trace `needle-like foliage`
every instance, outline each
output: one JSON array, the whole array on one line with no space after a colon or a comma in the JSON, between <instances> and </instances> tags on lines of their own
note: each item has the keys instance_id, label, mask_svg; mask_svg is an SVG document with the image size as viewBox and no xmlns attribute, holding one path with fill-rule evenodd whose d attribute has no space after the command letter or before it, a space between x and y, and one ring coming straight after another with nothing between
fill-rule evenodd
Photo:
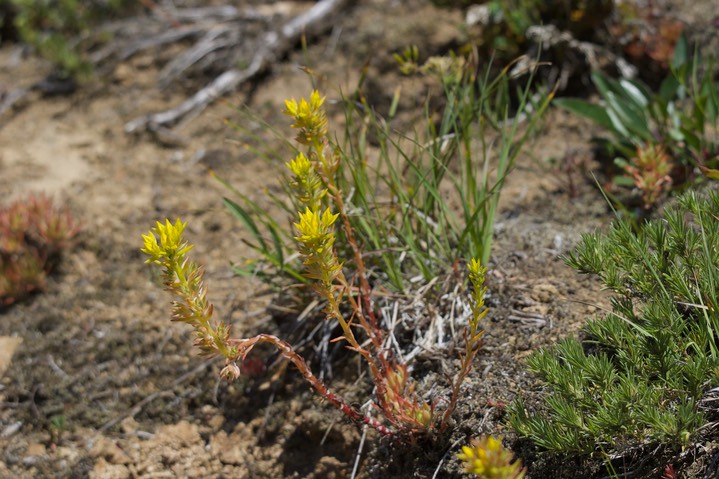
<instances>
[{"instance_id":1,"label":"needle-like foliage","mask_svg":"<svg viewBox=\"0 0 719 479\"><path fill-rule=\"evenodd\" d=\"M719 223L719 194L713 191L705 195L692 191L682 196L674 206L667 209L662 218L648 223L638 234L626 222L618 219L608 232L585 235L579 246L565 258L567 263L582 273L598 275L603 284L614 293L611 311L588 322L585 328L586 340L567 339L552 348L542 350L530 356L528 368L544 380L547 392L544 410L529 412L520 398L510 409L510 422L519 434L530 438L542 448L558 452L614 453L623 447L657 442L682 449L697 440L707 419L702 400L709 390L719 385Z\"/></svg>"}]
</instances>

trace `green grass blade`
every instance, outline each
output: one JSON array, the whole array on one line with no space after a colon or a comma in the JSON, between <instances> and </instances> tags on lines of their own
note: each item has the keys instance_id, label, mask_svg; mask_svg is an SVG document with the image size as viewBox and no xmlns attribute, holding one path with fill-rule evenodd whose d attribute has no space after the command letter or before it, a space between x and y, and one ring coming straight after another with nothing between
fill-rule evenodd
<instances>
[{"instance_id":1,"label":"green grass blade","mask_svg":"<svg viewBox=\"0 0 719 479\"><path fill-rule=\"evenodd\" d=\"M265 254L269 253L266 242L251 215L242 207L233 201L226 197L223 198L223 203L233 216L239 219L245 227L252 235L259 244L260 245L259 250Z\"/></svg>"}]
</instances>

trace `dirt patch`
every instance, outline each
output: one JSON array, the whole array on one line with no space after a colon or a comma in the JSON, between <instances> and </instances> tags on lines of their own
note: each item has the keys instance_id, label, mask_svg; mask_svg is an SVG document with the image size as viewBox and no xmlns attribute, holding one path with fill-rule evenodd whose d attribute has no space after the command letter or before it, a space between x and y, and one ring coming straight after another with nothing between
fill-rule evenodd
<instances>
[{"instance_id":1,"label":"dirt patch","mask_svg":"<svg viewBox=\"0 0 719 479\"><path fill-rule=\"evenodd\" d=\"M358 429L310 393L298 374L290 369L277 381L269 374L227 385L217 378L222 362L197 358L187 326L168 321L168 298L139 253L140 237L157 219L181 217L188 222L188 238L196 245L195 258L207 268L207 281L220 318L232 324L236 335L280 327L265 307L270 298L259 283L232 275L229 261L241 261L248 253L241 227L220 205L224 190L209 174L210 169L270 208L261 188L275 186L276 170L232 140L241 136L223 121L247 122L235 106L246 104L268 122L289 131L280 113L284 98L304 96L312 85L297 66L310 64L331 100L356 82L362 65L367 64L372 103L389 105L398 77L391 53L413 43L428 54L444 52L460 39L461 11L438 9L420 0L409 2L362 1L339 21L334 34L281 61L268 76L215 104L169 139L125 135L122 125L136 116L174 106L187 94L179 87L161 91L155 87L162 51L146 52L119 66L104 85L89 87L70 97L43 99L31 96L0 124L0 198L18 198L32 191L47 191L69 206L84 225L78 247L70 253L44 293L0 313L0 336L23 338L0 382L0 478L77 477L106 478L165 477L348 478L357 462L360 478L461 477L455 454L467 438L483 433L508 434L502 407L521 392L531 399L542 387L522 366L528 353L576 333L606 301L592 279L578 276L559 259L584 233L607 225L609 214L603 199L587 179L592 166L589 143L596 129L562 112L551 110L542 133L532 141L504 189L490 273L486 343L463 389L464 396L451 434L432 443L399 447ZM421 385L438 397L453 368L450 340L446 349L418 356L412 368ZM357 374L358 362L338 349L332 386L358 405L367 400L368 386ZM18 66L15 46L0 48L0 85L45 75L49 67L41 61L27 58ZM572 459L548 469L529 447L521 453L530 463L531 477L581 477L604 474L595 464ZM402 107L420 103L407 84Z\"/></svg>"}]
</instances>

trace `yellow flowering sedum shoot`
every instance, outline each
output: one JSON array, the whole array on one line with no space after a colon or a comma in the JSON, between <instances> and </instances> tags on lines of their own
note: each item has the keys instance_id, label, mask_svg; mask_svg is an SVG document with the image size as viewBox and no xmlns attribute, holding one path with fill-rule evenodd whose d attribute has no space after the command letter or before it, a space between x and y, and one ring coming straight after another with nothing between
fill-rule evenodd
<instances>
[{"instance_id":1,"label":"yellow flowering sedum shoot","mask_svg":"<svg viewBox=\"0 0 719 479\"><path fill-rule=\"evenodd\" d=\"M461 385L473 366L473 361L482 345L484 331L480 325L481 320L485 317L488 311L485 305L484 299L486 292L485 280L486 269L478 259L472 259L468 265L470 283L472 294L470 305L472 315L468 322L469 323L463 334L465 348L463 352L459 354L461 363L460 368L453 381L450 403L443 416L442 426L446 427L449 422L449 417L456 407Z\"/></svg>"},{"instance_id":2,"label":"yellow flowering sedum shoot","mask_svg":"<svg viewBox=\"0 0 719 479\"><path fill-rule=\"evenodd\" d=\"M486 274L486 268L482 266L478 259L472 259L468 265L469 277L472 288L472 299L471 303L472 317L469 322L468 340L467 343L470 347L479 347L484 332L480 327L480 322L486 315L488 310L485 306L484 298L486 294L485 278Z\"/></svg>"},{"instance_id":3,"label":"yellow flowering sedum shoot","mask_svg":"<svg viewBox=\"0 0 719 479\"><path fill-rule=\"evenodd\" d=\"M333 250L335 239L333 225L337 218L338 214L333 214L327 209L321 214L317 211L313 211L307 208L304 213L299 213L299 222L294 224L300 234L294 238L298 243L298 250L304 256L305 276L321 283L324 289L330 288L342 269Z\"/></svg>"},{"instance_id":4,"label":"yellow flowering sedum shoot","mask_svg":"<svg viewBox=\"0 0 719 479\"><path fill-rule=\"evenodd\" d=\"M479 323L486 314L484 303L484 268L474 259L469 266L472 285L472 316L464 334L465 351L460 355L461 367L452 384L452 395L441 417L435 414L435 404L421 399L405 364L392 357L386 345L385 331L379 326L372 301L372 290L366 276L362 252L356 241L336 179L340 158L329 142L326 116L323 107L325 99L313 90L309 100L287 100L285 113L294 120L293 127L299 130L297 141L306 146L306 151L299 153L286 165L293 174L289 184L299 208L295 224L297 248L304 261L306 277L314 281L314 288L325 304L326 319L336 321L341 331L340 339L346 341L348 349L358 353L366 363L375 388L376 403L383 416L384 423L360 412L329 390L322 381L313 374L303 359L287 342L268 334L259 334L251 338L231 339L229 326L212 320L213 306L207 300L202 268L186 257L192 246L182 238L186 224L180 221L160 223L143 237L144 245L142 251L150 257L146 262L162 266L166 286L177 298L173 303L173 320L188 323L195 329L195 343L205 354L222 356L226 360L221 376L229 380L237 379L241 372L238 362L242 362L257 344L270 343L286 358L293 363L316 391L354 421L372 426L382 434L393 436L399 434L410 436L445 429L456 406L462 381L471 370L473 360L479 349L483 332ZM335 249L337 238L335 226L339 219L343 229L343 238L353 251L352 276L350 280L346 277Z\"/></svg>"},{"instance_id":5,"label":"yellow flowering sedum shoot","mask_svg":"<svg viewBox=\"0 0 719 479\"><path fill-rule=\"evenodd\" d=\"M349 348L362 356L367 363L376 389L377 402L385 417L395 428L404 433L428 432L434 428L436 420L433 406L419 399L405 365L390 361L384 344L384 334L377 323L371 302L371 289L365 276L362 252L356 243L350 222L345 210L342 194L338 188L335 176L339 167L339 157L329 145L326 115L323 109L325 99L316 91L312 91L309 100L287 100L285 113L294 120L293 127L300 130L296 140L307 147L307 152L298 154L287 166L294 174L290 185L298 203L305 206L304 212L298 212L298 221L294 224L298 233L295 238L304 261L306 277L315 281L314 288L325 303L326 318L337 320ZM354 252L354 270L357 287L351 284L344 275L334 247L336 239L333 224L341 217L346 240ZM367 335L370 344L364 347L355 336L352 325ZM352 312L351 320L346 319L341 307L343 302L348 303ZM322 211L324 199L339 212L333 214L328 207Z\"/></svg>"},{"instance_id":6,"label":"yellow flowering sedum shoot","mask_svg":"<svg viewBox=\"0 0 719 479\"><path fill-rule=\"evenodd\" d=\"M281 354L295 365L303 376L318 393L354 421L370 425L384 435L394 435L391 431L371 417L363 415L332 392L311 371L301 356L296 353L288 343L268 334L260 334L250 338L231 339L229 327L221 322L217 323L211 320L214 309L206 297L207 290L202 281L204 271L185 255L193 246L184 240L183 235L186 224L177 219L174 224L167 220L163 223L159 223L143 237L144 247L140 250L150 257L146 262L162 266L165 283L168 289L179 298L173 302L173 320L188 323L194 327L196 336L195 343L205 355L225 357L225 365L220 374L226 380L236 380L240 376L241 370L237 363L245 358L258 343L271 343ZM324 224L329 228L336 218L324 216Z\"/></svg>"},{"instance_id":7,"label":"yellow flowering sedum shoot","mask_svg":"<svg viewBox=\"0 0 719 479\"><path fill-rule=\"evenodd\" d=\"M301 151L294 160L286 165L293 172L294 177L290 184L294 191L297 200L311 210L317 211L321 208L323 199L327 196L327 190L324 186L321 178L310 161Z\"/></svg>"},{"instance_id":8,"label":"yellow flowering sedum shoot","mask_svg":"<svg viewBox=\"0 0 719 479\"><path fill-rule=\"evenodd\" d=\"M326 98L320 96L318 90L312 90L309 101L303 98L298 102L294 99L284 101L286 108L285 113L294 119L294 123L292 127L300 130L296 138L299 143L306 145L311 145L321 140L326 136L328 131L326 115L322 107Z\"/></svg>"},{"instance_id":9,"label":"yellow flowering sedum shoot","mask_svg":"<svg viewBox=\"0 0 719 479\"><path fill-rule=\"evenodd\" d=\"M173 302L172 320L184 322L193 326L195 330L195 344L206 356L219 355L229 360L221 375L228 378L239 375L239 369L234 363L239 351L229 344L230 330L223 322L212 322L213 305L208 302L203 281L204 271L196 264L185 256L193 247L183 239L183 234L186 224L177 219L174 224L167 219L165 223L157 222L156 227L143 236L144 247L140 250L149 256L145 263L157 264L163 268L163 277L166 288L179 298Z\"/></svg>"},{"instance_id":10,"label":"yellow flowering sedum shoot","mask_svg":"<svg viewBox=\"0 0 719 479\"><path fill-rule=\"evenodd\" d=\"M175 258L183 256L193 247L183 240L182 235L186 224L177 219L174 225L167 218L165 224L158 222L155 228L146 235L142 235L144 242L144 246L141 251L151 256L145 263L155 263L164 265L171 261ZM159 244L156 235L156 233L159 237Z\"/></svg>"},{"instance_id":11,"label":"yellow flowering sedum shoot","mask_svg":"<svg viewBox=\"0 0 719 479\"><path fill-rule=\"evenodd\" d=\"M526 471L523 469L520 461L512 462L513 456L510 450L506 449L502 444L501 438L498 439L490 436L486 436L479 439L472 439L470 446L463 446L461 452L457 457L464 463L466 472L474 474L483 479L522 479L525 475Z\"/></svg>"}]
</instances>

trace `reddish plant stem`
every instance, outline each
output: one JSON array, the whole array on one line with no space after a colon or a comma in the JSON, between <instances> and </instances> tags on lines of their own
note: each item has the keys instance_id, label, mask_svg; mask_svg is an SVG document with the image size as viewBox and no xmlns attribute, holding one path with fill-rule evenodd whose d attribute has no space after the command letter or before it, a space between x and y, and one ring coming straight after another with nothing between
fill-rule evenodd
<instances>
[{"instance_id":1,"label":"reddish plant stem","mask_svg":"<svg viewBox=\"0 0 719 479\"><path fill-rule=\"evenodd\" d=\"M395 433L370 416L364 415L356 410L335 394L320 380L313 374L302 357L292 349L291 345L275 336L267 334L261 334L247 339L232 339L227 342L237 345L238 355L236 359L244 359L254 346L260 343L269 343L276 347L282 355L294 364L303 376L318 393L352 420L359 423L371 426L384 436L395 437Z\"/></svg>"},{"instance_id":2,"label":"reddish plant stem","mask_svg":"<svg viewBox=\"0 0 719 479\"><path fill-rule=\"evenodd\" d=\"M380 351L382 340L381 330L378 325L376 316L372 307L370 293L371 289L366 276L364 263L361 250L358 245L354 236L354 231L349 220L341 193L337 185L332 176L332 172L324 155L324 150L330 147L326 139L321 142L315 142L314 148L320 158L323 169L321 173L325 184L342 219L344 229L348 242L352 248L356 266L356 274L359 279L361 295L364 306L371 328L367 328L373 341ZM363 313L362 308L357 311ZM359 306L355 303L353 307Z\"/></svg>"},{"instance_id":3,"label":"reddish plant stem","mask_svg":"<svg viewBox=\"0 0 719 479\"><path fill-rule=\"evenodd\" d=\"M337 189L333 188L332 194L335 203L338 207L343 222L343 226L348 242L352 248L356 266L356 276L359 280L360 296L364 306L360 311L363 315L366 314L373 331L381 345L382 338L381 331L378 325L377 319L371 301L371 289L367 279L366 272L361 250L354 236L354 231L350 223L348 215L346 214L343 200Z\"/></svg>"},{"instance_id":4,"label":"reddish plant stem","mask_svg":"<svg viewBox=\"0 0 719 479\"><path fill-rule=\"evenodd\" d=\"M341 193L333 177L333 172L336 168L336 164L331 164L325 155L325 151L329 146L326 139L313 143L313 148L321 167L318 172L322 178L325 185L342 220L347 240L352 249L356 265L356 276L359 280L359 295L363 304L359 303L352 294L351 287L343 273L339 273L337 280L342 288L341 295L346 294L349 303L360 326L368 335L373 347L373 353L369 353L357 343L351 331L343 324L344 334L353 349L363 356L368 363L376 390L377 403L389 421L396 426L402 428L404 424L396 416L393 408L387 403L387 388L386 383L387 375L392 368L383 346L383 336L382 331L379 327L371 302L371 291L366 275L362 253L354 236L354 232L349 219ZM343 319L338 317L340 324L344 323ZM338 306L335 311L340 315Z\"/></svg>"},{"instance_id":5,"label":"reddish plant stem","mask_svg":"<svg viewBox=\"0 0 719 479\"><path fill-rule=\"evenodd\" d=\"M332 292L327 298L329 303L328 310L328 317L332 317L336 319L340 325L343 331L343 336L348 343L351 350L355 351L363 357L369 366L371 376L376 389L377 402L387 418L396 426L401 427L401 422L397 421L392 409L387 402L387 392L386 379L389 368L388 362L380 349L375 348L375 356L360 345L353 333L349 322L346 321L341 313L339 303ZM360 323L361 327L367 330L368 326L363 320L361 312L357 311L357 306L352 295L348 293L348 297L356 314L360 319ZM339 294L342 295L350 289L342 272L340 272L337 279L340 284L341 289Z\"/></svg>"},{"instance_id":6,"label":"reddish plant stem","mask_svg":"<svg viewBox=\"0 0 719 479\"><path fill-rule=\"evenodd\" d=\"M461 358L462 363L459 371L454 378L452 385L452 390L449 403L442 415L439 428L440 432L445 431L449 423L449 419L456 408L460 392L460 388L466 377L472 369L473 360L478 352L481 342L476 345L472 345L469 339L469 334L466 329L464 332L464 339L466 346L465 354Z\"/></svg>"},{"instance_id":7,"label":"reddish plant stem","mask_svg":"<svg viewBox=\"0 0 719 479\"><path fill-rule=\"evenodd\" d=\"M327 172L323 172L328 190L331 195L341 217L343 222L343 226L348 242L352 248L356 266L356 275L360 282L359 288L364 307L360 306L352 295L348 293L348 299L353 309L357 313L358 319L361 325L367 332L377 352L382 351L383 337L371 304L370 286L366 278L365 269L361 251L354 237L353 230L346 212L343 200L339 191L333 181L327 174ZM350 291L349 284L342 274L342 282L347 291Z\"/></svg>"}]
</instances>

